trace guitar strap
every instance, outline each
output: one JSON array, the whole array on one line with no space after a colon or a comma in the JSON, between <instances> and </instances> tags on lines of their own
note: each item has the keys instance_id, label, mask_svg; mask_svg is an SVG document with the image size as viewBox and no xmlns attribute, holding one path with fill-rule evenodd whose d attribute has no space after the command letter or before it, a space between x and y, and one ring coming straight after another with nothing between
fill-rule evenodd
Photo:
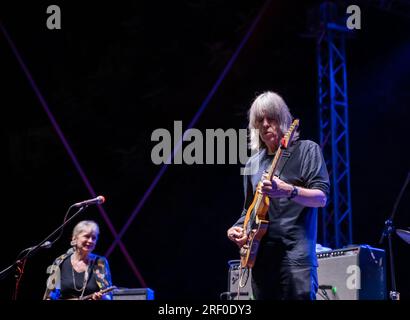
<instances>
[{"instance_id":1,"label":"guitar strap","mask_svg":"<svg viewBox=\"0 0 410 320\"><path fill-rule=\"evenodd\" d=\"M292 154L296 147L299 143L299 140L293 142L291 146L286 149L282 151L282 154L280 158L277 166L274 172L274 176L280 177L286 164L288 160L292 155Z\"/></svg>"}]
</instances>

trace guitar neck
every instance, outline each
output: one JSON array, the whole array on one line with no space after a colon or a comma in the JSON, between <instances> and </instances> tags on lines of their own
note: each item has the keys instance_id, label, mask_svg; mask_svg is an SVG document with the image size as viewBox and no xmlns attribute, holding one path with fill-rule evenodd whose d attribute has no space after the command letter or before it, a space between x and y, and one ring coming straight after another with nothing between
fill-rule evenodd
<instances>
[{"instance_id":1,"label":"guitar neck","mask_svg":"<svg viewBox=\"0 0 410 320\"><path fill-rule=\"evenodd\" d=\"M274 158L270 167L268 171L268 179L271 180L276 168L279 160L283 152L283 149L287 149L289 144L292 142L295 132L299 126L299 119L295 119L291 125L286 133L280 141L280 143Z\"/></svg>"},{"instance_id":2,"label":"guitar neck","mask_svg":"<svg viewBox=\"0 0 410 320\"><path fill-rule=\"evenodd\" d=\"M271 164L268 170L267 171L267 178L268 180L272 180L272 177L277 166L277 164L281 156L282 152L282 147L279 147ZM258 194L258 198L256 203L255 208L259 208L260 205L266 195ZM261 181L260 184L262 183Z\"/></svg>"},{"instance_id":3,"label":"guitar neck","mask_svg":"<svg viewBox=\"0 0 410 320\"><path fill-rule=\"evenodd\" d=\"M268 179L271 180L275 170L277 167L277 165L282 153L282 147L280 146L277 150L274 158L268 170Z\"/></svg>"},{"instance_id":4,"label":"guitar neck","mask_svg":"<svg viewBox=\"0 0 410 320\"><path fill-rule=\"evenodd\" d=\"M117 288L114 286L110 286L112 287L109 287L105 289L98 291L99 293L104 294L109 292ZM78 299L81 300L87 300L91 299L95 292L94 293L84 296Z\"/></svg>"}]
</instances>

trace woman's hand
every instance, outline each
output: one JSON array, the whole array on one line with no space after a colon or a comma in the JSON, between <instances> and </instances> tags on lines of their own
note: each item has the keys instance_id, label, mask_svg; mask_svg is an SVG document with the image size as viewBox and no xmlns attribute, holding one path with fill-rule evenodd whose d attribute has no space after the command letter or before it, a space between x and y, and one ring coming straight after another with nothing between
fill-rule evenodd
<instances>
[{"instance_id":1,"label":"woman's hand","mask_svg":"<svg viewBox=\"0 0 410 320\"><path fill-rule=\"evenodd\" d=\"M101 292L96 292L92 295L91 300L101 300L101 299L103 295Z\"/></svg>"}]
</instances>

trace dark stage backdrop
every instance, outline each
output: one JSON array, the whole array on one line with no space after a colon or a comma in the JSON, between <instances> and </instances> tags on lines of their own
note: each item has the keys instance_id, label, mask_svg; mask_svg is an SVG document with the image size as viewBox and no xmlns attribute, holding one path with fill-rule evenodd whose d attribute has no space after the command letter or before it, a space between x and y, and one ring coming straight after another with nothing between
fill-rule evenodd
<instances>
[{"instance_id":1,"label":"dark stage backdrop","mask_svg":"<svg viewBox=\"0 0 410 320\"><path fill-rule=\"evenodd\" d=\"M103 206L117 233L122 228L161 168L151 161L151 151L157 142L151 141L151 133L158 128L172 130L174 121L181 121L185 129L211 90L260 10L265 1L213 1L185 0L160 3L155 1L77 2L33 2L11 6L1 5L0 19L19 52L96 193L108 198ZM220 293L227 289L228 260L238 258L238 251L226 237L226 230L239 216L243 203L241 164L199 165L171 164L167 169L122 238L124 246L149 287L154 290L157 299L218 299ZM409 18L364 5L362 9L362 28L347 44L350 143L354 241L380 247L378 241L384 224L409 170L408 141L408 122L410 94L410 53ZM0 241L2 245L1 270L11 264L20 250L37 243L59 226L68 207L75 202L92 198L2 33L0 37L0 72L2 203ZM195 126L205 134L205 129L247 128L246 113L256 94L272 89L283 95L293 114L301 119L301 137L318 141L317 105L317 71L314 39L306 37L307 12L317 1L272 1ZM19 299L34 300L41 299L45 286L46 268L54 258L68 249L72 227L81 219L94 219L100 224L101 234L95 253L105 254L114 239L107 224L96 207L90 207L64 229L63 237L50 249L39 252L28 261L20 289ZM114 282L118 287L142 287L118 245L109 257ZM393 240L397 267L397 283L403 299L410 299L410 280L407 261L410 246L395 236ZM46 29L46 7L52 4L61 5L62 30ZM409 228L409 198L407 190L398 209L395 225L402 228ZM11 299L14 280L11 273L0 285L0 299Z\"/></svg>"}]
</instances>

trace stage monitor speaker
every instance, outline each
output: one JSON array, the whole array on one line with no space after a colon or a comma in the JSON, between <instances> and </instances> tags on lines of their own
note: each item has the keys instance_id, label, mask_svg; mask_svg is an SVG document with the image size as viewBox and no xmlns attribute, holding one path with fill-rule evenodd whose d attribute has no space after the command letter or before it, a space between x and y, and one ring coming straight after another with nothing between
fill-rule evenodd
<instances>
[{"instance_id":1,"label":"stage monitor speaker","mask_svg":"<svg viewBox=\"0 0 410 320\"><path fill-rule=\"evenodd\" d=\"M319 288L317 294L317 300L385 300L387 296L386 287L385 253L384 250L373 248L367 245L360 245L358 246L317 253L319 267L318 268L318 274Z\"/></svg>"},{"instance_id":2,"label":"stage monitor speaker","mask_svg":"<svg viewBox=\"0 0 410 320\"><path fill-rule=\"evenodd\" d=\"M228 300L250 300L253 299L252 293L251 282L251 271L249 271L249 275L247 280L245 286L239 290L239 299L238 298L238 288L240 279L240 260L231 260L227 262L229 266L228 275L228 292L225 293L228 295ZM246 275L243 280L246 281Z\"/></svg>"},{"instance_id":3,"label":"stage monitor speaker","mask_svg":"<svg viewBox=\"0 0 410 320\"><path fill-rule=\"evenodd\" d=\"M154 292L152 289L148 288L118 288L120 289L115 289L113 292L113 300L154 300Z\"/></svg>"}]
</instances>

